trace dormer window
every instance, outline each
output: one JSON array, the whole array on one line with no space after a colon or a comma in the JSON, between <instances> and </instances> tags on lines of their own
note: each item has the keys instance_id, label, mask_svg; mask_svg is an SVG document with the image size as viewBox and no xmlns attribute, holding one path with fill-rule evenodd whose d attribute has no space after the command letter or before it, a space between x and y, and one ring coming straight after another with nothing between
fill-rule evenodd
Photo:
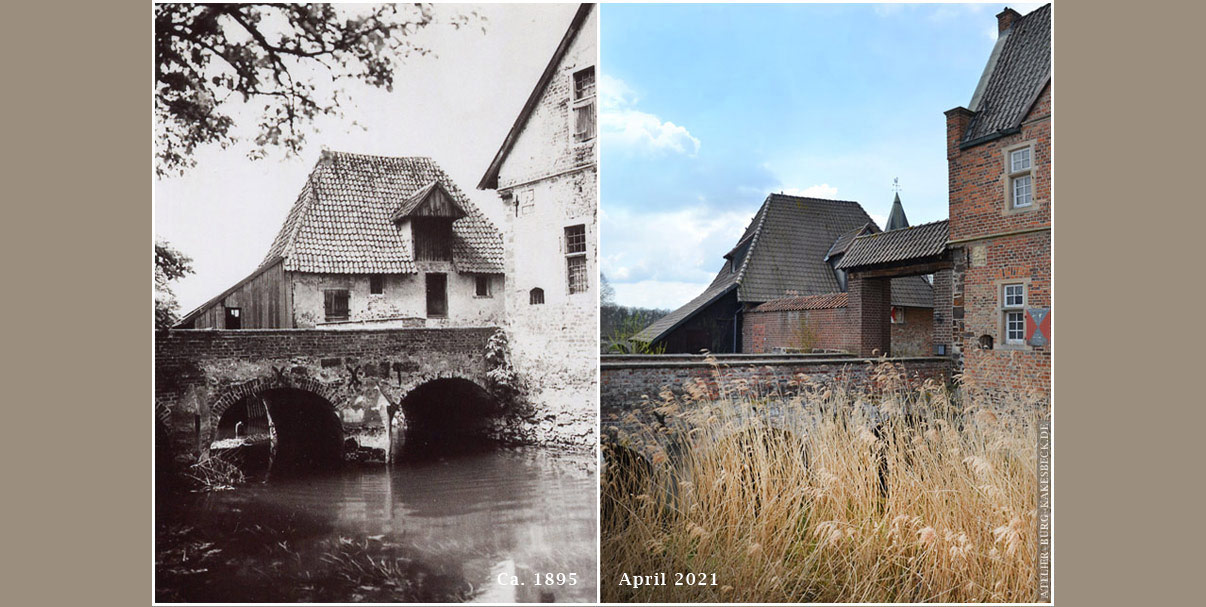
<instances>
[{"instance_id":1,"label":"dormer window","mask_svg":"<svg viewBox=\"0 0 1206 607\"><path fill-rule=\"evenodd\" d=\"M425 217L417 217L412 220L415 259L423 261L451 261L452 255L452 220L447 218Z\"/></svg>"},{"instance_id":2,"label":"dormer window","mask_svg":"<svg viewBox=\"0 0 1206 607\"><path fill-rule=\"evenodd\" d=\"M452 261L453 222L468 215L451 193L438 181L433 181L410 196L394 213L392 218L402 230L409 227L415 259L421 261Z\"/></svg>"}]
</instances>

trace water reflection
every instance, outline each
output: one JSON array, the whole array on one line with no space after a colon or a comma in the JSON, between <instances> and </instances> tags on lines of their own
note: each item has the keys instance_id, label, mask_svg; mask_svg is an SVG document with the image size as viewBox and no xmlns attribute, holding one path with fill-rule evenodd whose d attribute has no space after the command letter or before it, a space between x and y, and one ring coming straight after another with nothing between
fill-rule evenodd
<instances>
[{"instance_id":1,"label":"water reflection","mask_svg":"<svg viewBox=\"0 0 1206 607\"><path fill-rule=\"evenodd\" d=\"M157 585L172 600L204 601L293 600L474 600L490 602L593 601L596 595L594 458L588 455L568 455L539 450L502 451L374 468L350 468L315 476L274 478L268 483L210 495L193 502L161 505L161 519L187 522L193 536L179 542L160 536L160 569L188 558L168 550L171 543L210 542L222 552L199 573L158 576ZM537 574L575 573L576 585L536 586ZM315 580L312 591L290 589L282 581ZM344 579L349 580L348 596L331 596ZM378 572L374 564L390 558L392 565ZM499 584L500 574L505 581L518 580L522 585ZM373 569L378 575L361 576L364 569Z\"/></svg>"}]
</instances>

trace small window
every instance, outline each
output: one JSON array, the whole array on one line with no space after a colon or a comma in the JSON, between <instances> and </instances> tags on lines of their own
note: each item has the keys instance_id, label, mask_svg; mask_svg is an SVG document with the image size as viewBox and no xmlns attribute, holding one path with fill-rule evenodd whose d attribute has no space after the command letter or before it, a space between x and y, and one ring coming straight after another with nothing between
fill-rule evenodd
<instances>
[{"instance_id":1,"label":"small window","mask_svg":"<svg viewBox=\"0 0 1206 607\"><path fill-rule=\"evenodd\" d=\"M573 101L574 139L578 142L584 142L594 139L595 135L596 112L595 105L595 71L593 66L574 73L573 78L574 82Z\"/></svg>"},{"instance_id":2,"label":"small window","mask_svg":"<svg viewBox=\"0 0 1206 607\"><path fill-rule=\"evenodd\" d=\"M530 305L539 305L545 303L544 293L543 289L539 288L532 288L529 293L529 301Z\"/></svg>"},{"instance_id":3,"label":"small window","mask_svg":"<svg viewBox=\"0 0 1206 607\"><path fill-rule=\"evenodd\" d=\"M1030 155L1031 149L1028 147L1021 149L1012 151L1010 155L1011 163L1011 172L1015 173L1017 172L1029 170L1031 167Z\"/></svg>"},{"instance_id":4,"label":"small window","mask_svg":"<svg viewBox=\"0 0 1206 607\"><path fill-rule=\"evenodd\" d=\"M380 275L371 275L369 280L370 284L370 294L379 295L384 293L384 276Z\"/></svg>"},{"instance_id":5,"label":"small window","mask_svg":"<svg viewBox=\"0 0 1206 607\"><path fill-rule=\"evenodd\" d=\"M590 286L587 276L587 258L586 230L584 224L564 227L564 241L566 260L568 293L572 294L586 292Z\"/></svg>"},{"instance_id":6,"label":"small window","mask_svg":"<svg viewBox=\"0 0 1206 607\"><path fill-rule=\"evenodd\" d=\"M230 330L236 330L241 329L241 309L237 307L225 307L224 324L224 328Z\"/></svg>"},{"instance_id":7,"label":"small window","mask_svg":"<svg viewBox=\"0 0 1206 607\"><path fill-rule=\"evenodd\" d=\"M491 288L491 280L489 275L475 275L475 295L478 297L492 297Z\"/></svg>"},{"instance_id":8,"label":"small window","mask_svg":"<svg viewBox=\"0 0 1206 607\"><path fill-rule=\"evenodd\" d=\"M1031 207L1034 201L1034 181L1033 158L1034 149L1030 143L1024 146L1006 151L1006 196L1009 208L1019 209Z\"/></svg>"},{"instance_id":9,"label":"small window","mask_svg":"<svg viewBox=\"0 0 1206 607\"><path fill-rule=\"evenodd\" d=\"M1011 344L1022 344L1024 340L1024 313L1019 311L1017 312L1006 312L1006 343Z\"/></svg>"},{"instance_id":10,"label":"small window","mask_svg":"<svg viewBox=\"0 0 1206 607\"><path fill-rule=\"evenodd\" d=\"M349 295L347 290L326 290L324 293L324 304L325 320L330 321L335 321L348 320L349 316Z\"/></svg>"},{"instance_id":11,"label":"small window","mask_svg":"<svg viewBox=\"0 0 1206 607\"><path fill-rule=\"evenodd\" d=\"M1024 285L1020 284L1009 284L1004 286L1004 303L1005 307L1019 307L1024 306Z\"/></svg>"},{"instance_id":12,"label":"small window","mask_svg":"<svg viewBox=\"0 0 1206 607\"><path fill-rule=\"evenodd\" d=\"M582 254L586 253L586 246L585 225L577 225L566 227L564 231L566 240L566 254Z\"/></svg>"},{"instance_id":13,"label":"small window","mask_svg":"<svg viewBox=\"0 0 1206 607\"><path fill-rule=\"evenodd\" d=\"M1006 284L1002 286L1002 301L1004 332L1004 342L1009 345L1020 345L1024 343L1025 323L1024 315L1025 297L1025 284Z\"/></svg>"}]
</instances>

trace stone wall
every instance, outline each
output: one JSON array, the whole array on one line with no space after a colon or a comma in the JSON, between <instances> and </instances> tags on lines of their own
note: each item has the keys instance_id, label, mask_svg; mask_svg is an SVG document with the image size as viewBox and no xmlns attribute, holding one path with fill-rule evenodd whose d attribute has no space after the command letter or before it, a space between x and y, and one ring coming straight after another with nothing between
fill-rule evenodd
<instances>
[{"instance_id":1,"label":"stone wall","mask_svg":"<svg viewBox=\"0 0 1206 607\"><path fill-rule=\"evenodd\" d=\"M505 205L504 242L507 283L506 292L507 326L515 367L528 383L527 397L538 412L537 431L541 441L592 447L596 444L597 338L598 317L597 138L577 142L573 135L573 73L595 66L597 51L596 33L598 16L594 8L558 65L499 170L498 191ZM570 253L566 248L565 228L580 225L585 227L585 291L570 293L568 271ZM543 291L543 303L531 304L533 288Z\"/></svg>"},{"instance_id":2,"label":"stone wall","mask_svg":"<svg viewBox=\"0 0 1206 607\"><path fill-rule=\"evenodd\" d=\"M476 274L455 272L449 262L419 262L430 266L426 271L446 273L448 312L447 318L427 318L425 271L415 274L384 274L383 294L370 294L370 276L366 275L287 273L291 285L294 316L297 328L311 328L325 324L324 289L347 289L349 293L349 320L353 324L371 324L383 327L462 327L499 326L503 323L505 282L503 275L490 275L492 297L477 297L476 292ZM328 325L334 329L348 324L344 323Z\"/></svg>"},{"instance_id":3,"label":"stone wall","mask_svg":"<svg viewBox=\"0 0 1206 607\"><path fill-rule=\"evenodd\" d=\"M315 329L218 331L210 330L175 330L155 334L155 413L170 436L162 443L170 448L177 461L186 462L207 450L216 435L217 424L224 410L244 397L275 388L295 388L316 394L330 403L343 423L345 435L375 449L388 439L388 416L379 411L390 403L398 403L419 386L438 379L462 379L486 389L491 385L487 376L490 366L485 357L486 345L495 328L468 329L406 329L343 331Z\"/></svg>"},{"instance_id":4,"label":"stone wall","mask_svg":"<svg viewBox=\"0 0 1206 607\"><path fill-rule=\"evenodd\" d=\"M784 388L800 374L819 380L849 382L854 388L869 380L875 358L837 358L795 357L789 355L781 358L768 357L731 358L713 365L702 358L688 362L679 357L669 362L651 362L624 360L613 361L604 356L600 365L601 393L601 411L604 424L613 423L628 411L639 408L644 400L658 401L661 390L667 389L679 395L684 394L687 384L702 380L715 399L719 394L720 384L742 380L757 390L767 391L775 387ZM892 363L900 364L913 381L936 379L945 380L951 378L952 360L946 357L891 358Z\"/></svg>"}]
</instances>

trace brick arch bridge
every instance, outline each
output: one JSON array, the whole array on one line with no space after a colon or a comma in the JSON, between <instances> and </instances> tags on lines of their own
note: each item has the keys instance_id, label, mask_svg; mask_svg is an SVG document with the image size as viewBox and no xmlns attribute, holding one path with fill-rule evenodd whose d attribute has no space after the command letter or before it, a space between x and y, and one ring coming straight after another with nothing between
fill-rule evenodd
<instances>
[{"instance_id":1,"label":"brick arch bridge","mask_svg":"<svg viewBox=\"0 0 1206 607\"><path fill-rule=\"evenodd\" d=\"M303 394L313 402L324 402L338 419L347 458L386 459L390 456L391 424L409 396L432 393L419 389L441 380L467 387L482 400L494 402L482 432L504 435L509 409L504 399L494 399L490 392L487 344L497 327L434 329L309 329L228 331L206 330L173 330L156 334L155 404L157 433L156 448L170 451L159 455L181 465L201 456L219 436L219 424L224 414L237 404L268 395L287 392ZM432 407L455 406L437 401Z\"/></svg>"}]
</instances>

